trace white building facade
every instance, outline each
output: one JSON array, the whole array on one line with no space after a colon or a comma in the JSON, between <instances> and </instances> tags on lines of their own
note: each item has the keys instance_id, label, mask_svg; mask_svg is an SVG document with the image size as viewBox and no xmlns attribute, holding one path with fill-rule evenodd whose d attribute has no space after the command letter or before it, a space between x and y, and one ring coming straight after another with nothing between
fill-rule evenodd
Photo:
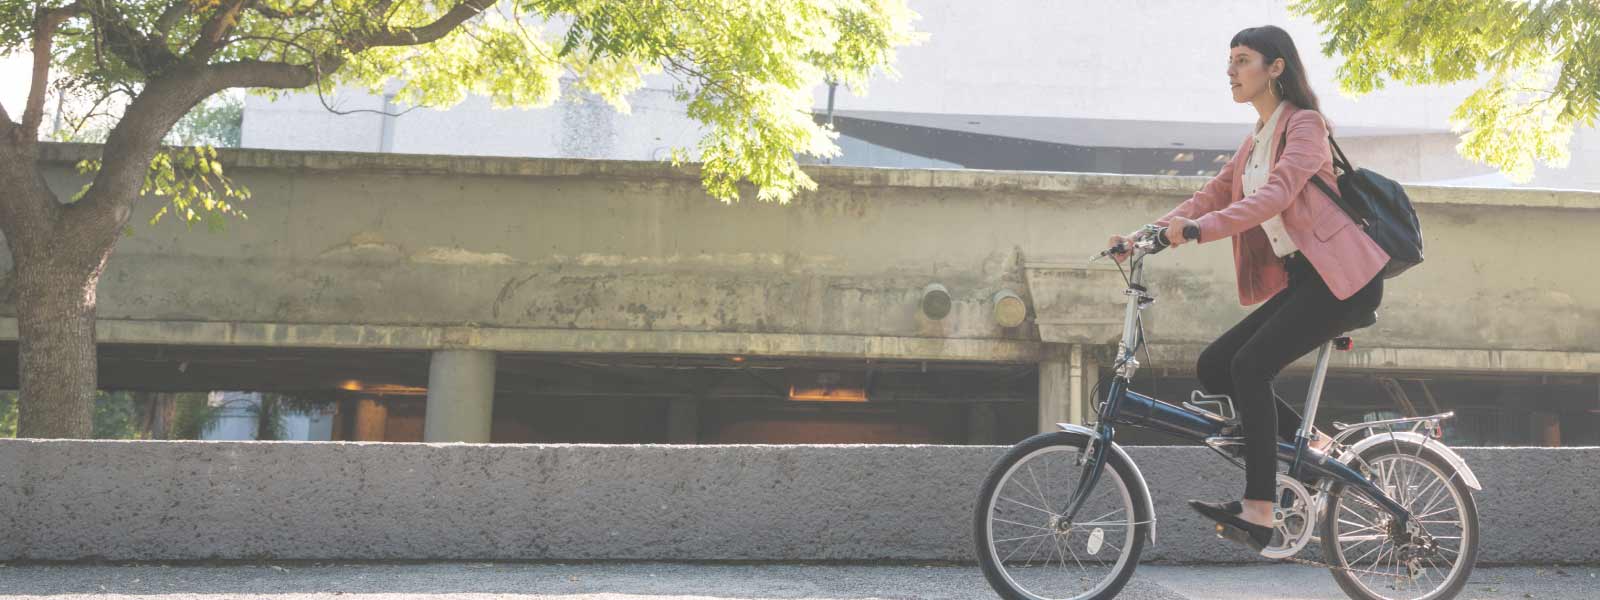
<instances>
[{"instance_id":1,"label":"white building facade","mask_svg":"<svg viewBox=\"0 0 1600 600\"><path fill-rule=\"evenodd\" d=\"M1291 16L1283 0L1235 0L1218 4L1172 0L1106 3L1012 0L978 3L943 0L913 3L929 41L899 51L897 80L877 76L865 95L838 88L831 107L843 155L830 162L860 166L1000 169L1194 175L1214 173L1220 157L1234 151L1256 117L1250 107L1232 102L1225 73L1228 40L1241 28L1266 24L1282 26L1294 36L1327 115L1351 160L1404 182L1600 190L1600 134L1591 128L1574 135L1569 168L1539 167L1532 182L1513 184L1490 168L1460 158L1447 118L1473 86L1391 88L1357 99L1341 95L1334 80L1338 59L1322 56L1320 29L1307 19ZM632 95L633 113L619 114L596 98L571 97L543 110L493 110L479 97L447 110L416 109L397 117L378 114L404 111L384 97L351 90L326 99L299 93L274 102L251 96L244 111L243 146L262 148L470 155L662 160L674 146L693 147L702 130L670 95L665 77ZM829 114L828 89L820 85L815 92L818 118ZM324 101L341 111L378 111L339 115L324 107Z\"/></svg>"}]
</instances>

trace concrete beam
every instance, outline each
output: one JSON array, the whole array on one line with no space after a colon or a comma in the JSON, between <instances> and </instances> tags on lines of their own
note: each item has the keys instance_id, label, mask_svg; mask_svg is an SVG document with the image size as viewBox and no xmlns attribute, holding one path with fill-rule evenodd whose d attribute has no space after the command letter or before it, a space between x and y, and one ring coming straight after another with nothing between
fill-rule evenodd
<instances>
[{"instance_id":1,"label":"concrete beam","mask_svg":"<svg viewBox=\"0 0 1600 600\"><path fill-rule=\"evenodd\" d=\"M452 326L435 326L158 321L101 319L97 323L97 341L108 343L226 346L433 350L447 348L479 349L506 352L570 352L665 354L749 355L790 357L857 358L1028 363L1037 361L1039 343L1020 340L917 338L913 337L668 331L566 330ZM17 319L0 316L0 340L16 340Z\"/></svg>"},{"instance_id":2,"label":"concrete beam","mask_svg":"<svg viewBox=\"0 0 1600 600\"><path fill-rule=\"evenodd\" d=\"M1204 179L1056 173L828 168L807 168L822 186L787 205L751 202L728 206L705 197L694 169L651 163L241 150L222 159L255 192L251 218L220 237L190 232L175 222L142 227L120 243L99 285L102 339L141 343L560 352L726 354L1036 363L1041 343L1113 344L1122 313L1121 276L1108 265L1080 265L1112 231L1123 231L1173 207ZM1576 233L1600 227L1600 193L1473 189L1408 187L1428 232L1429 263L1387 283L1378 326L1362 331L1358 347L1427 352L1422 358L1371 356L1361 368L1386 369L1593 372L1600 345L1600 281L1578 277L1600 242ZM1242 317L1226 243L1164 253L1149 263L1151 288L1161 305L1146 314L1146 330L1157 343L1202 344ZM84 181L71 166L95 147L44 145L46 180L65 194ZM991 316L994 293L1014 288L1031 306L1036 326L1002 327ZM916 311L917 291L934 281L951 291L951 315L935 322ZM1550 236L1570 241L1568 251L1553 257L1536 254L1515 241ZM537 199L546 218L528 219L528 199ZM16 310L0 297L0 318ZM452 219L439 220L440 207L453 207ZM11 266L0 251L0 274Z\"/></svg>"},{"instance_id":3,"label":"concrete beam","mask_svg":"<svg viewBox=\"0 0 1600 600\"><path fill-rule=\"evenodd\" d=\"M261 169L336 175L349 172L403 174L409 176L468 176L642 180L683 180L698 183L700 172L695 164L676 166L657 161L638 161L433 155L244 149L221 149L221 159L231 169ZM928 169L892 169L808 164L802 170L824 186L949 189L983 192L1073 192L1091 196L1114 194L1187 196L1210 179L1206 177L1015 171ZM1589 210L1600 209L1600 193L1534 189L1496 189L1443 186L1406 185L1407 194L1416 204L1550 208ZM41 143L40 162L69 169L82 160L98 159L101 149L94 145Z\"/></svg>"}]
</instances>

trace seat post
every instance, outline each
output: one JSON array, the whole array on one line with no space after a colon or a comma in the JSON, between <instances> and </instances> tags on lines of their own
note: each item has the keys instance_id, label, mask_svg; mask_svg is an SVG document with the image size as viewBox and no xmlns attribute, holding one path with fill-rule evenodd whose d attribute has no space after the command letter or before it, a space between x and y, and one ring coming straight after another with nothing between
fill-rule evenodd
<instances>
[{"instance_id":1,"label":"seat post","mask_svg":"<svg viewBox=\"0 0 1600 600\"><path fill-rule=\"evenodd\" d=\"M1304 418L1298 434L1301 439L1310 439L1329 362L1333 346L1333 340L1328 340L1319 349L1307 396Z\"/></svg>"}]
</instances>

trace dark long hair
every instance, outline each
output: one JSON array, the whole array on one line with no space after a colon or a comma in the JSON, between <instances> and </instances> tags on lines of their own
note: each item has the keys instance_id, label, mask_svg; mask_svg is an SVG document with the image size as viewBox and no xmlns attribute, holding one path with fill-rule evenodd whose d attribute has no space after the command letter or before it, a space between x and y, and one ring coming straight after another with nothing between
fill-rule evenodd
<instances>
[{"instance_id":1,"label":"dark long hair","mask_svg":"<svg viewBox=\"0 0 1600 600\"><path fill-rule=\"evenodd\" d=\"M1286 31L1276 26L1268 25L1243 29L1235 35L1230 43L1230 49L1245 46L1262 54L1267 67L1280 57L1286 65L1284 71L1278 78L1282 91L1282 98L1301 108L1321 112L1319 102L1309 83L1305 69L1292 39Z\"/></svg>"}]
</instances>

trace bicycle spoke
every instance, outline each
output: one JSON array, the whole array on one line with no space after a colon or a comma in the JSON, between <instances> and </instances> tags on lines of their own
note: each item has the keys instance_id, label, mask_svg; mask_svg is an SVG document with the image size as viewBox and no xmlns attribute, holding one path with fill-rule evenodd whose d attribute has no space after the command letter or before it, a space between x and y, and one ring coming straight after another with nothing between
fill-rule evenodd
<instances>
[{"instance_id":1,"label":"bicycle spoke","mask_svg":"<svg viewBox=\"0 0 1600 600\"><path fill-rule=\"evenodd\" d=\"M1028 559L1024 563L1025 567L1031 564L1035 556L1037 556L1039 550L1043 548L1045 544L1045 540L1041 539L1040 543L1036 545L1034 551L1030 552ZM1053 533L1052 536L1053 539Z\"/></svg>"},{"instance_id":2,"label":"bicycle spoke","mask_svg":"<svg viewBox=\"0 0 1600 600\"><path fill-rule=\"evenodd\" d=\"M1100 522L1078 523L1073 524L1076 527L1097 527L1102 528L1111 527L1126 528L1132 525L1130 523L1122 521L1115 522Z\"/></svg>"},{"instance_id":3,"label":"bicycle spoke","mask_svg":"<svg viewBox=\"0 0 1600 600\"><path fill-rule=\"evenodd\" d=\"M1121 555L1121 547L1114 544L1108 541L1102 541L1103 545L1111 547L1112 549L1116 551L1116 555Z\"/></svg>"},{"instance_id":4,"label":"bicycle spoke","mask_svg":"<svg viewBox=\"0 0 1600 600\"><path fill-rule=\"evenodd\" d=\"M1353 523L1340 519L1341 522L1346 522L1352 525L1377 526L1377 524L1352 508L1341 503L1341 509L1346 512L1351 516L1361 521L1361 523Z\"/></svg>"},{"instance_id":5,"label":"bicycle spoke","mask_svg":"<svg viewBox=\"0 0 1600 600\"><path fill-rule=\"evenodd\" d=\"M1079 558L1069 544L1065 543L1058 538L1058 553L1060 548L1065 547L1066 551L1071 554L1073 560L1080 570L1087 574L1088 573L1088 569L1084 567ZM1066 567L1064 557L1062 563L1063 571Z\"/></svg>"},{"instance_id":6,"label":"bicycle spoke","mask_svg":"<svg viewBox=\"0 0 1600 600\"><path fill-rule=\"evenodd\" d=\"M998 518L993 518L994 521L1038 530L1047 531L1054 533L1054 531L1047 527L1043 527L1025 524Z\"/></svg>"},{"instance_id":7,"label":"bicycle spoke","mask_svg":"<svg viewBox=\"0 0 1600 600\"><path fill-rule=\"evenodd\" d=\"M999 499L1008 501L1033 510L1047 514L1053 517L1058 516L1056 513L1040 508L1027 504L1005 496L1000 496Z\"/></svg>"},{"instance_id":8,"label":"bicycle spoke","mask_svg":"<svg viewBox=\"0 0 1600 600\"><path fill-rule=\"evenodd\" d=\"M1365 498L1359 493L1353 493L1344 497L1357 501L1379 513L1380 514L1387 514L1388 511L1376 503Z\"/></svg>"},{"instance_id":9,"label":"bicycle spoke","mask_svg":"<svg viewBox=\"0 0 1600 600\"><path fill-rule=\"evenodd\" d=\"M1036 490L1038 490L1038 495L1039 499L1042 504L1049 505L1049 501L1045 498L1032 469L1032 464L1027 466L1029 477L1033 482Z\"/></svg>"},{"instance_id":10,"label":"bicycle spoke","mask_svg":"<svg viewBox=\"0 0 1600 600\"><path fill-rule=\"evenodd\" d=\"M1431 574L1429 574L1429 568L1423 568L1422 571L1424 576L1428 579L1429 585L1429 589L1432 589L1438 587L1438 584L1434 582L1433 578Z\"/></svg>"},{"instance_id":11,"label":"bicycle spoke","mask_svg":"<svg viewBox=\"0 0 1600 600\"><path fill-rule=\"evenodd\" d=\"M1439 503L1452 498L1449 492L1449 485L1441 487L1424 507L1419 512L1427 512L1431 510Z\"/></svg>"},{"instance_id":12,"label":"bicycle spoke","mask_svg":"<svg viewBox=\"0 0 1600 600\"><path fill-rule=\"evenodd\" d=\"M1409 511L1416 502L1415 500L1426 496L1431 492L1435 491L1434 486L1439 484L1442 480L1435 478L1426 487L1420 490L1413 499L1413 502L1407 503L1404 505Z\"/></svg>"},{"instance_id":13,"label":"bicycle spoke","mask_svg":"<svg viewBox=\"0 0 1600 600\"><path fill-rule=\"evenodd\" d=\"M1457 510L1457 507L1451 507L1432 512L1427 513L1420 516L1414 516L1413 519L1419 519L1436 515L1441 514L1452 511Z\"/></svg>"},{"instance_id":14,"label":"bicycle spoke","mask_svg":"<svg viewBox=\"0 0 1600 600\"><path fill-rule=\"evenodd\" d=\"M1386 544L1381 543L1373 549L1368 551L1354 561L1347 561L1351 564L1358 564L1368 556L1372 555L1373 552L1378 552L1385 548ZM1379 557L1383 556L1380 552Z\"/></svg>"},{"instance_id":15,"label":"bicycle spoke","mask_svg":"<svg viewBox=\"0 0 1600 600\"><path fill-rule=\"evenodd\" d=\"M1356 535L1366 531L1374 531L1380 528L1375 525L1353 530L1348 533L1340 533L1340 539L1351 539L1361 536ZM1341 520L1341 522L1347 522L1342 520ZM1380 535L1376 537L1381 537L1381 533Z\"/></svg>"},{"instance_id":16,"label":"bicycle spoke","mask_svg":"<svg viewBox=\"0 0 1600 600\"><path fill-rule=\"evenodd\" d=\"M1097 516L1089 521L1097 521L1109 517L1125 510L1124 508L1117 508L1107 513Z\"/></svg>"},{"instance_id":17,"label":"bicycle spoke","mask_svg":"<svg viewBox=\"0 0 1600 600\"><path fill-rule=\"evenodd\" d=\"M1004 557L999 562L1003 564L1010 560L1012 556L1016 555L1021 549L1028 546L1028 543L1025 542L1020 544ZM1054 535L1053 533L1044 535Z\"/></svg>"},{"instance_id":18,"label":"bicycle spoke","mask_svg":"<svg viewBox=\"0 0 1600 600\"><path fill-rule=\"evenodd\" d=\"M1015 541L1032 539L1044 536L1056 535L1053 533L1043 533L1020 537L1004 539L1005 540L996 540L992 543L998 544Z\"/></svg>"}]
</instances>

